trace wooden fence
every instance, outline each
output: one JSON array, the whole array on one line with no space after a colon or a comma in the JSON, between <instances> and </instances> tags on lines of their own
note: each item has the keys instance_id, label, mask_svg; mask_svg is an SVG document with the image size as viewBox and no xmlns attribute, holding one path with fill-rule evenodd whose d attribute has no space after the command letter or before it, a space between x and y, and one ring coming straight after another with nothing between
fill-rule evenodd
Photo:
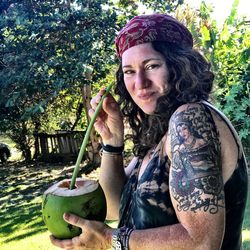
<instances>
[{"instance_id":1,"label":"wooden fence","mask_svg":"<svg viewBox=\"0 0 250 250\"><path fill-rule=\"evenodd\" d=\"M76 131L56 131L56 134L39 133L35 135L37 143L38 143L37 148L37 152L39 159L50 162L59 161L64 161L73 160L77 158L82 142L84 134L84 132Z\"/></svg>"}]
</instances>

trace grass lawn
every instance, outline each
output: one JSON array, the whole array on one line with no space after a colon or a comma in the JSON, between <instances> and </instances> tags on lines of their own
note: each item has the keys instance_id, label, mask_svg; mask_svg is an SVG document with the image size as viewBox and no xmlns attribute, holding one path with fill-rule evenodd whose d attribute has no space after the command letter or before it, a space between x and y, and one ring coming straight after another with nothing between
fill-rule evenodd
<instances>
[{"instance_id":1,"label":"grass lawn","mask_svg":"<svg viewBox=\"0 0 250 250\"><path fill-rule=\"evenodd\" d=\"M61 170L60 168L56 169L56 168L51 169L47 168L42 169L42 166L32 166L27 167L21 164L12 164L10 163L4 166L0 164L0 181L1 185L0 200L0 219L1 223L0 238L0 250L24 249L27 250L45 249L43 250L55 249L51 245L48 239L49 234L46 229L42 220L41 211L41 195L49 185L51 185L54 180L59 180L59 176L58 174Z\"/></svg>"},{"instance_id":2,"label":"grass lawn","mask_svg":"<svg viewBox=\"0 0 250 250\"><path fill-rule=\"evenodd\" d=\"M34 250L38 249L45 250L54 250L59 248L53 247L49 240L50 233L47 230L43 222L41 212L41 196L45 190L55 182L70 177L67 175L72 174L71 166L59 165L55 166L51 165L39 164L32 165L27 166L22 163L10 163L0 166L0 231L0 250L15 250L19 249L28 250ZM96 174L92 173L87 178L95 178ZM116 223L108 223L115 228Z\"/></svg>"},{"instance_id":3,"label":"grass lawn","mask_svg":"<svg viewBox=\"0 0 250 250\"><path fill-rule=\"evenodd\" d=\"M49 234L42 220L41 211L41 195L52 183L68 177L69 174L72 174L72 170L68 171L61 171L71 166L49 165L35 163L37 164L27 166L21 162L10 162L5 165L0 165L0 250L35 250L39 249L44 250L53 250L58 249L52 246L49 240ZM250 250L250 192L248 198L248 202L243 230L243 249ZM87 177L92 178L96 178L94 173ZM115 227L115 224L110 225Z\"/></svg>"}]
</instances>

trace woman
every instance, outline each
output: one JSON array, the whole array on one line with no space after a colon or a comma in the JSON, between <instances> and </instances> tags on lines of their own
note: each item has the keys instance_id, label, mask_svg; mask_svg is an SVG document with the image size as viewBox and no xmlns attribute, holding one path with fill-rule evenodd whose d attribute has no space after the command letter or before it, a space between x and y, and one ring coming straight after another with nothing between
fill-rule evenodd
<instances>
[{"instance_id":1,"label":"woman","mask_svg":"<svg viewBox=\"0 0 250 250\"><path fill-rule=\"evenodd\" d=\"M100 222L86 220L71 214L65 214L65 220L82 228L83 234L70 240L57 240L51 236L52 244L67 249L109 249L146 249L241 249L241 231L247 195L247 178L246 163L238 137L233 127L223 114L206 101L212 88L213 76L209 65L201 54L194 50L192 36L188 29L175 19L165 14L154 14L134 17L120 32L116 40L117 53L120 60L120 66L117 73L117 85L115 90L119 98L118 103L110 94L105 98L101 112L94 126L102 138L103 145L100 181L107 199L109 219L119 219L118 229L113 229ZM127 119L132 130L133 152L135 156L127 167L123 168L124 123L123 118ZM91 101L92 108L89 112L91 117L104 91L102 89Z\"/></svg>"}]
</instances>

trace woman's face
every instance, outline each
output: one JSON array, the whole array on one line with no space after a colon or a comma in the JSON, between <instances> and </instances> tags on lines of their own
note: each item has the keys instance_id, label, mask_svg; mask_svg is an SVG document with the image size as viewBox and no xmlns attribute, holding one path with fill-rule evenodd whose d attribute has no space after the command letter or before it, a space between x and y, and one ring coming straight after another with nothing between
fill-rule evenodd
<instances>
[{"instance_id":1,"label":"woman's face","mask_svg":"<svg viewBox=\"0 0 250 250\"><path fill-rule=\"evenodd\" d=\"M191 134L189 129L187 125L183 124L181 126L180 124L177 128L177 131L180 136L185 140L187 140L189 138Z\"/></svg>"},{"instance_id":2,"label":"woman's face","mask_svg":"<svg viewBox=\"0 0 250 250\"><path fill-rule=\"evenodd\" d=\"M136 104L147 114L153 114L156 107L157 99L165 93L168 86L168 78L169 74L167 66L164 57L158 52L153 49L151 43L145 43L130 48L123 53L122 58L122 67L124 78L125 85L129 93Z\"/></svg>"}]
</instances>

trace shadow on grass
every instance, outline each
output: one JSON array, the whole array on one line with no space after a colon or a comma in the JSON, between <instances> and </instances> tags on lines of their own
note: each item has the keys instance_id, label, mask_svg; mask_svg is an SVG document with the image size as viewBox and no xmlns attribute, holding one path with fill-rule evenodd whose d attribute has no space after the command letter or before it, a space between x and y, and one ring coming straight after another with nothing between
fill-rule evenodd
<instances>
[{"instance_id":1,"label":"shadow on grass","mask_svg":"<svg viewBox=\"0 0 250 250\"><path fill-rule=\"evenodd\" d=\"M45 190L55 182L68 177L60 175L61 172L64 166L56 166L37 164L32 164L28 165L18 162L20 163L10 163L2 165L0 163L0 212L1 230L0 234L3 243L19 240L32 235L43 232L47 230L42 219L41 208L41 196Z\"/></svg>"},{"instance_id":2,"label":"shadow on grass","mask_svg":"<svg viewBox=\"0 0 250 250\"><path fill-rule=\"evenodd\" d=\"M245 240L242 245L242 250L249 250L250 248L250 240Z\"/></svg>"},{"instance_id":3,"label":"shadow on grass","mask_svg":"<svg viewBox=\"0 0 250 250\"><path fill-rule=\"evenodd\" d=\"M0 238L3 243L20 240L33 235L44 232L47 230L42 219L41 208L41 196L45 190L55 182L69 177L67 176L67 172L62 171L65 165L56 165L36 163L28 165L24 163L10 163L3 165L0 164L0 217L1 225ZM250 210L250 193L249 193L245 219L243 228L249 230L250 230L250 222L249 218ZM250 250L250 240L246 239L243 243L243 250Z\"/></svg>"},{"instance_id":4,"label":"shadow on grass","mask_svg":"<svg viewBox=\"0 0 250 250\"><path fill-rule=\"evenodd\" d=\"M17 236L9 237L6 241L5 239L4 243L8 243L12 241L16 241L21 240L27 237L40 233L47 231L47 229L45 228L41 229L37 229L30 232L25 233L21 234L20 234Z\"/></svg>"}]
</instances>

